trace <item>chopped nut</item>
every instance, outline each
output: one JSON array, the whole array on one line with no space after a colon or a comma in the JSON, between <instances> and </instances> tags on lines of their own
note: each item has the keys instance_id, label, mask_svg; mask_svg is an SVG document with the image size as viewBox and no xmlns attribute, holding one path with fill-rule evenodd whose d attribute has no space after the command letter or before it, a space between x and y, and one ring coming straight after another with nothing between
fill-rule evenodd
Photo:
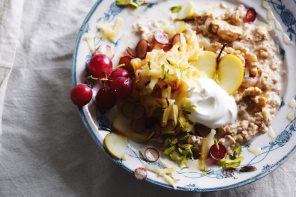
<instances>
[{"instance_id":1,"label":"chopped nut","mask_svg":"<svg viewBox=\"0 0 296 197\"><path fill-rule=\"evenodd\" d=\"M262 94L262 90L260 88L256 87L250 87L246 89L243 91L243 97L248 96L257 96L261 94Z\"/></svg>"},{"instance_id":2,"label":"chopped nut","mask_svg":"<svg viewBox=\"0 0 296 197\"><path fill-rule=\"evenodd\" d=\"M215 20L211 22L210 27L213 33L217 33L218 36L224 40L227 41L231 42L237 40L241 37L242 33L242 28L240 27L235 26L228 23L224 21L220 20Z\"/></svg>"}]
</instances>

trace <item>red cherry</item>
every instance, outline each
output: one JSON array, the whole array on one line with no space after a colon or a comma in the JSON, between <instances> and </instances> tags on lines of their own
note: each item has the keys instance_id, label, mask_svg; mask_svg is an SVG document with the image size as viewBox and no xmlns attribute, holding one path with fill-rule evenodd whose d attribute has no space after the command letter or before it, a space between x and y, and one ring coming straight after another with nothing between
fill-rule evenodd
<instances>
[{"instance_id":1,"label":"red cherry","mask_svg":"<svg viewBox=\"0 0 296 197\"><path fill-rule=\"evenodd\" d=\"M88 85L84 84L78 84L72 89L71 94L70 96L73 103L78 106L81 107L89 103L92 98L92 90Z\"/></svg>"},{"instance_id":2,"label":"red cherry","mask_svg":"<svg viewBox=\"0 0 296 197\"><path fill-rule=\"evenodd\" d=\"M112 63L111 59L107 56L103 54L95 54L91 59L88 65L88 68L91 74L96 77L99 78L104 78L109 76L112 71Z\"/></svg>"},{"instance_id":3,"label":"red cherry","mask_svg":"<svg viewBox=\"0 0 296 197\"><path fill-rule=\"evenodd\" d=\"M154 37L153 38L156 43L163 45L167 45L169 42L169 38L167 34L162 31L157 31L154 33Z\"/></svg>"},{"instance_id":4,"label":"red cherry","mask_svg":"<svg viewBox=\"0 0 296 197\"><path fill-rule=\"evenodd\" d=\"M122 77L118 77L114 80L112 80L111 84L111 88L113 92L114 95L118 98L126 98L132 91L132 83L130 79L131 78Z\"/></svg>"},{"instance_id":5,"label":"red cherry","mask_svg":"<svg viewBox=\"0 0 296 197\"><path fill-rule=\"evenodd\" d=\"M129 77L129 74L127 70L123 68L118 68L113 71L112 72L110 76L110 79L113 80L114 80L118 77L125 77L125 78Z\"/></svg>"},{"instance_id":6,"label":"red cherry","mask_svg":"<svg viewBox=\"0 0 296 197\"><path fill-rule=\"evenodd\" d=\"M224 158L227 152L227 151L224 145L220 144L218 144L218 148L216 144L213 144L210 148L209 153L212 159L216 160L220 160Z\"/></svg>"},{"instance_id":7,"label":"red cherry","mask_svg":"<svg viewBox=\"0 0 296 197\"><path fill-rule=\"evenodd\" d=\"M249 8L247 11L245 18L243 20L244 23L250 23L254 21L255 21L257 14L254 8Z\"/></svg>"},{"instance_id":8,"label":"red cherry","mask_svg":"<svg viewBox=\"0 0 296 197\"><path fill-rule=\"evenodd\" d=\"M112 90L109 87L105 86L107 87L102 87L98 92L95 99L96 106L101 110L107 110L113 107L116 103L116 98L113 94Z\"/></svg>"}]
</instances>

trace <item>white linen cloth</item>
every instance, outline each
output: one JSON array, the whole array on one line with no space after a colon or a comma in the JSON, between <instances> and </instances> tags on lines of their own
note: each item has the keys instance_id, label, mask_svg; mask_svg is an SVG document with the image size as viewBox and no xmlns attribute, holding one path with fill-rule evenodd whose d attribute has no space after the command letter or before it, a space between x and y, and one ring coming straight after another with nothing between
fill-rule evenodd
<instances>
[{"instance_id":1,"label":"white linen cloth","mask_svg":"<svg viewBox=\"0 0 296 197\"><path fill-rule=\"evenodd\" d=\"M72 104L69 98L69 94L71 87L71 73L72 55L79 27L95 0L0 0L0 80L1 90L0 107L3 106L2 133L0 137L0 197L28 197L50 196L59 197L74 196L125 197L168 196L172 197L177 196L231 196L265 196L274 197L283 196L287 197L296 196L296 155L292 156L287 162L271 174L256 182L236 189L209 193L191 193L172 191L144 182L139 181L109 160L93 141L88 134L79 116L76 108ZM13 64L13 69L9 78L4 103L2 98L5 86L5 80Z\"/></svg>"}]
</instances>

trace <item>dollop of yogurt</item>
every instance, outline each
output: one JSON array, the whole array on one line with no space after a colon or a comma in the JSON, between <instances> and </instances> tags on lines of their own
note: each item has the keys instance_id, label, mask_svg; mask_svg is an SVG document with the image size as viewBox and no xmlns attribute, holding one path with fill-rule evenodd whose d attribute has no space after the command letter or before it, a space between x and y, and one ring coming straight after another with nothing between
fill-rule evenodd
<instances>
[{"instance_id":1,"label":"dollop of yogurt","mask_svg":"<svg viewBox=\"0 0 296 197\"><path fill-rule=\"evenodd\" d=\"M237 117L237 106L235 101L233 97L231 96L213 80L208 78L199 78L193 81L195 82L191 85L189 95L188 94L190 103L195 106L194 108L188 116L188 117L192 122L197 123L203 124L203 125L213 129L221 127L226 124L235 121Z\"/></svg>"}]
</instances>

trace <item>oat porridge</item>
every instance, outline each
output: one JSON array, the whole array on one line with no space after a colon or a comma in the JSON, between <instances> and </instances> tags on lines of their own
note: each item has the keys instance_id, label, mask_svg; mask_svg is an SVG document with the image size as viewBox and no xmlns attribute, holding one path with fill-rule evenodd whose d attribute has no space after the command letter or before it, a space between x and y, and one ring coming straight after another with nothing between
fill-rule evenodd
<instances>
[{"instance_id":1,"label":"oat porridge","mask_svg":"<svg viewBox=\"0 0 296 197\"><path fill-rule=\"evenodd\" d=\"M270 34L271 28L265 23L258 21L251 23L245 21L247 10L243 5L239 5L236 9L225 9L224 15L216 16L212 13L205 12L186 19L186 26L182 32L186 37L191 31L195 32L197 36L194 41L198 43L202 51L209 51L214 53L218 56L224 44L227 44L221 53L220 58L228 54L233 54L239 58L245 66L243 80L239 88L232 94L237 105L237 119L230 123L224 125L217 129L218 141L227 147L245 143L251 140L256 136L267 132L276 113L280 104L281 80L281 70L282 62L279 55L279 48L275 43ZM170 22L166 21L155 21L144 25L140 23L134 24L135 29L142 37L150 42L153 37L153 32L162 29L172 40L174 35L175 31L167 31ZM197 122L192 129L193 135L188 139L189 143L197 147L201 146L203 138L210 132L209 128ZM177 22L177 25L180 30L181 22ZM189 63L195 62L190 60Z\"/></svg>"}]
</instances>

